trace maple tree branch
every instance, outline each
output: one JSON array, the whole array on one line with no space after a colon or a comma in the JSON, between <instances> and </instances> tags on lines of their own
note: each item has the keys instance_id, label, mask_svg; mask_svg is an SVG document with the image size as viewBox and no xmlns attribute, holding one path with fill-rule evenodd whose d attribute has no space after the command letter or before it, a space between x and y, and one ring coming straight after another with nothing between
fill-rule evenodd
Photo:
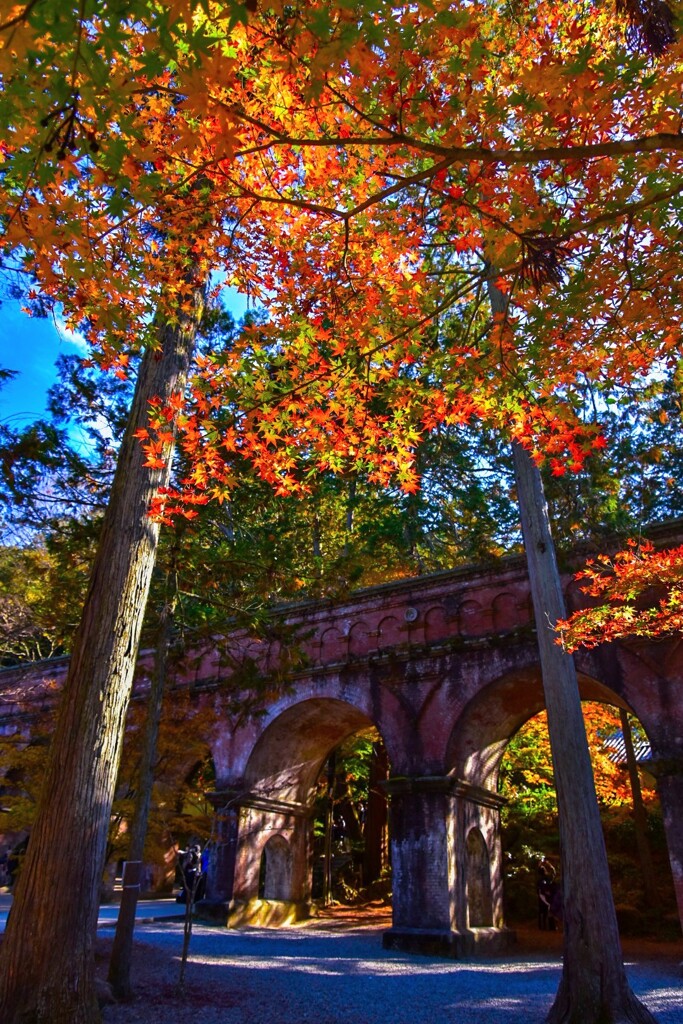
<instances>
[{"instance_id":1,"label":"maple tree branch","mask_svg":"<svg viewBox=\"0 0 683 1024\"><path fill-rule=\"evenodd\" d=\"M482 274L478 282L472 305L472 309L464 334L464 338L466 341L469 337L480 308L484 300L483 293L486 282L485 276Z\"/></svg>"},{"instance_id":2,"label":"maple tree branch","mask_svg":"<svg viewBox=\"0 0 683 1024\"><path fill-rule=\"evenodd\" d=\"M307 210L311 212L323 214L342 220L346 215L344 211L340 211L335 208L299 199L282 197L278 195L267 196L257 192L241 184L225 172L222 172L225 180L235 187L237 193L230 198L237 200L242 199L251 199L259 203L269 203L281 206L289 206L299 209Z\"/></svg>"},{"instance_id":3,"label":"maple tree branch","mask_svg":"<svg viewBox=\"0 0 683 1024\"><path fill-rule=\"evenodd\" d=\"M674 151L683 151L683 134L676 134L659 132L649 136L599 143L529 149L492 150L486 147L470 148L464 147L444 148L443 152L455 162L476 159L485 164L499 163L507 166L521 163L562 162L573 160L588 160L606 156L616 157L628 154L658 152L663 150Z\"/></svg>"},{"instance_id":4,"label":"maple tree branch","mask_svg":"<svg viewBox=\"0 0 683 1024\"><path fill-rule=\"evenodd\" d=\"M361 147L390 146L405 144L402 140L392 137L366 137L361 136L349 138L309 139L300 139L293 137L276 137L270 141L255 145L235 152L235 157L241 157L268 150L278 145L305 148L347 148L351 145L356 145Z\"/></svg>"},{"instance_id":5,"label":"maple tree branch","mask_svg":"<svg viewBox=\"0 0 683 1024\"><path fill-rule=\"evenodd\" d=\"M509 166L520 164L553 163L563 163L575 160L591 160L607 156L616 157L632 154L672 151L683 151L683 134L661 133L616 141L531 149L493 149L481 146L463 147L449 147L416 139L404 133L391 135L387 137L369 137L361 136L344 138L312 139L289 136L278 136L270 145L285 145L306 148L325 147L346 148L354 146L404 146L421 152L443 157L444 168L471 161L478 161L485 165L498 164Z\"/></svg>"},{"instance_id":6,"label":"maple tree branch","mask_svg":"<svg viewBox=\"0 0 683 1024\"><path fill-rule=\"evenodd\" d=\"M441 171L446 169L450 166L448 161L444 159L419 172L399 179L392 185L371 195L364 201L342 215L351 218L408 187L433 177Z\"/></svg>"},{"instance_id":7,"label":"maple tree branch","mask_svg":"<svg viewBox=\"0 0 683 1024\"><path fill-rule=\"evenodd\" d=\"M367 146L381 146L405 144L407 140L394 133L384 136L355 136L347 138L339 136L318 138L299 138L282 133L272 126L249 114L244 110L225 101L211 97L218 106L222 107L239 120L243 121L267 135L271 137L271 141L252 146L235 152L235 156L243 156L269 149L274 145L280 145L315 148L346 147L350 145ZM425 143L425 149L431 149L430 144Z\"/></svg>"},{"instance_id":8,"label":"maple tree branch","mask_svg":"<svg viewBox=\"0 0 683 1024\"><path fill-rule=\"evenodd\" d=\"M393 140L397 143L412 144L412 142L402 129L399 133L393 130L381 122L377 121L352 102L333 86L328 83L328 88L332 94L336 96L346 107L358 116L361 120L365 121L373 127L385 132L389 133L389 139Z\"/></svg>"},{"instance_id":9,"label":"maple tree branch","mask_svg":"<svg viewBox=\"0 0 683 1024\"><path fill-rule=\"evenodd\" d=\"M560 234L553 237L560 241L568 241L577 235L601 226L611 224L626 216L631 224L633 215L683 194L683 182L669 189L654 193L641 199L624 205L614 210L606 212L586 221L575 220ZM512 224L493 213L479 208L476 204L464 199L460 202L474 211L478 212L480 216L498 225L523 242L523 236ZM443 248L453 246L450 241L430 243L429 248ZM511 270L517 271L521 265L516 264L511 268L501 271L501 276L507 275Z\"/></svg>"},{"instance_id":10,"label":"maple tree branch","mask_svg":"<svg viewBox=\"0 0 683 1024\"><path fill-rule=\"evenodd\" d=\"M23 216L24 212L23 208L24 202L28 196L32 185L36 177L41 156L42 148L36 156L28 173L21 192L9 215L4 230L5 234L8 228L12 225L16 218L20 218L23 225Z\"/></svg>"},{"instance_id":11,"label":"maple tree branch","mask_svg":"<svg viewBox=\"0 0 683 1024\"><path fill-rule=\"evenodd\" d=\"M31 11L37 4L40 0L31 0L20 13L4 22L0 24L0 31L15 27L22 22L26 20Z\"/></svg>"},{"instance_id":12,"label":"maple tree branch","mask_svg":"<svg viewBox=\"0 0 683 1024\"><path fill-rule=\"evenodd\" d=\"M528 149L493 149L481 146L463 147L451 147L416 139L402 132L383 137L358 136L310 139L304 137L286 136L270 130L274 138L272 143L263 145L282 145L302 147L324 147L347 148L353 146L405 146L418 151L443 157L446 169L454 164L476 160L484 164L499 164L510 166L518 164L553 163L562 163L574 160L589 160L607 156L618 157L623 155L667 151L683 151L683 133L656 133L652 135L606 142ZM242 155L254 150L239 151L236 155ZM265 131L269 130L266 125L259 125Z\"/></svg>"},{"instance_id":13,"label":"maple tree branch","mask_svg":"<svg viewBox=\"0 0 683 1024\"><path fill-rule=\"evenodd\" d=\"M652 135L606 142L526 149L493 149L483 146L453 147L414 138L403 131L395 132L370 117L330 86L330 90L355 113L373 127L389 134L384 136L361 136L317 138L298 137L285 134L222 100L214 101L240 119L271 136L273 141L258 148L281 145L316 148L323 147L347 148L351 146L403 146L442 157L449 162L445 166L474 159L486 164L502 164L507 166L523 163L558 162L591 159L607 156L617 157L621 155L665 151L683 151L683 133L656 133ZM255 147L235 153L242 156L255 151Z\"/></svg>"},{"instance_id":14,"label":"maple tree branch","mask_svg":"<svg viewBox=\"0 0 683 1024\"><path fill-rule=\"evenodd\" d=\"M555 154L554 159L576 159L576 152L580 150L584 154L583 158L613 155L619 153L656 151L663 144L662 140L676 140L672 148L683 150L683 137L660 133L638 140L626 140L622 142L573 147L568 150L556 148L534 151L509 151L502 154L484 150L458 150L459 157L471 159L474 154L485 163L504 163L508 165L520 162L541 162L551 159L550 154ZM312 204L306 200L260 197L265 202L275 202L340 218L347 222L352 218L408 187L433 177L441 171L449 168L453 161L448 156L427 168L407 177L398 178L392 185L369 196L361 203L346 211L341 211L319 204ZM599 216L590 221L569 229L560 237L567 239L575 234L634 213L680 194L683 190L681 185ZM517 236L518 232L508 224L503 222L493 214L485 213L488 218L495 221ZM258 199L258 194L251 192L250 197ZM233 184L239 187L233 178L228 178Z\"/></svg>"},{"instance_id":15,"label":"maple tree branch","mask_svg":"<svg viewBox=\"0 0 683 1024\"><path fill-rule=\"evenodd\" d=\"M80 50L84 26L85 14L85 0L79 0L78 23L77 35L71 72L71 89L73 94L75 94L75 89L78 61L80 54ZM74 110L77 102L75 98L73 101Z\"/></svg>"},{"instance_id":16,"label":"maple tree branch","mask_svg":"<svg viewBox=\"0 0 683 1024\"><path fill-rule=\"evenodd\" d=\"M288 205L293 207L327 215L341 220L347 221L405 188L432 177L448 167L448 162L444 160L433 164L428 168L397 180L394 184L370 196L361 203L348 210L341 210L308 200L283 197L279 193L275 196L266 196L244 186L220 168L223 177L240 192L232 198L249 198L278 205ZM217 162L207 161L184 180L183 185Z\"/></svg>"},{"instance_id":17,"label":"maple tree branch","mask_svg":"<svg viewBox=\"0 0 683 1024\"><path fill-rule=\"evenodd\" d=\"M357 365L361 363L401 340L413 332L422 328L451 306L470 291L473 286L472 280L467 280L460 288L453 291L439 304L417 321L407 326L392 336L371 347L359 352L357 358ZM306 390L311 385L317 383L331 376L339 367L329 366L323 370L282 393L275 399L266 397L262 400L249 405L244 405L243 410L246 415L266 407L277 408L294 395ZM479 281L477 295L482 283L482 275L469 274L468 278L477 277ZM350 368L342 375L344 376L351 372Z\"/></svg>"},{"instance_id":18,"label":"maple tree branch","mask_svg":"<svg viewBox=\"0 0 683 1024\"><path fill-rule=\"evenodd\" d=\"M674 198L679 195L683 194L683 182L668 190L655 193L648 197L625 205L615 210L597 216L587 222L572 224L563 235L562 239L567 239L578 233L613 222L625 216L631 218L637 213L650 207Z\"/></svg>"},{"instance_id":19,"label":"maple tree branch","mask_svg":"<svg viewBox=\"0 0 683 1024\"><path fill-rule=\"evenodd\" d=\"M630 238L633 225L633 220L631 215L629 214L627 221L626 231L624 239L623 252L623 261L629 284L629 291L633 291L635 286L629 258L630 242Z\"/></svg>"},{"instance_id":20,"label":"maple tree branch","mask_svg":"<svg viewBox=\"0 0 683 1024\"><path fill-rule=\"evenodd\" d=\"M228 251L233 247L238 229L247 217L258 204L255 200L249 208L236 218L231 230L228 236L229 240Z\"/></svg>"},{"instance_id":21,"label":"maple tree branch","mask_svg":"<svg viewBox=\"0 0 683 1024\"><path fill-rule=\"evenodd\" d=\"M341 262L341 266L352 289L355 295L356 290L347 267L347 261L350 245L350 225L349 220L347 217L344 221L344 247Z\"/></svg>"},{"instance_id":22,"label":"maple tree branch","mask_svg":"<svg viewBox=\"0 0 683 1024\"><path fill-rule=\"evenodd\" d=\"M297 208L347 221L405 188L431 178L461 160L476 158L485 163L502 163L508 165L517 163L577 159L636 152L653 152L668 148L683 151L683 135L659 134L634 140L573 147L555 147L542 150L516 151L495 151L479 148L437 149L446 155L428 168L406 177L398 178L392 185L369 196L361 203L347 211L306 200L276 196L266 196L242 185L220 167L221 160L211 159L194 168L182 181L176 183L165 195L171 196L195 178L213 167L219 169L223 177L239 191L233 199L248 198L256 201ZM671 198L683 191L681 186L626 206L617 211L607 213L566 232L564 238L583 230L609 222L665 199ZM345 146L352 143L370 144L375 145L386 140L332 139L307 140L281 136L275 133L274 142L235 154L257 153L276 145L309 146ZM97 242L142 213L144 209L134 212L98 236ZM515 229L501 221L491 213L484 214L517 236ZM393 146L399 141L405 144L419 146L418 142L402 137L389 140ZM429 152L435 152L437 148L430 145Z\"/></svg>"}]
</instances>

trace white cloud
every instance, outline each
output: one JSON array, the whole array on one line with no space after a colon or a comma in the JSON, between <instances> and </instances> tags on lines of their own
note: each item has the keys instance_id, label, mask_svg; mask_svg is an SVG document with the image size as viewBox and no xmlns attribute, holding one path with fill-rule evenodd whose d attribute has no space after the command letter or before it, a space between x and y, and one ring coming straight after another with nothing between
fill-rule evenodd
<instances>
[{"instance_id":1,"label":"white cloud","mask_svg":"<svg viewBox=\"0 0 683 1024\"><path fill-rule=\"evenodd\" d=\"M58 335L61 341L74 346L82 355L86 356L90 353L90 348L84 336L79 331L74 331L67 325L61 310L53 312L53 321Z\"/></svg>"}]
</instances>

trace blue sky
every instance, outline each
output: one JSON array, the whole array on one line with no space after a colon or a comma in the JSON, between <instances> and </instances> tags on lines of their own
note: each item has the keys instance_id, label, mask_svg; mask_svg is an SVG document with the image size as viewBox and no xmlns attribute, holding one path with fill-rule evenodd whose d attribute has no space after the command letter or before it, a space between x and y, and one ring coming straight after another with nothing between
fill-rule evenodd
<instances>
[{"instance_id":1,"label":"blue sky","mask_svg":"<svg viewBox=\"0 0 683 1024\"><path fill-rule=\"evenodd\" d=\"M49 317L45 319L30 317L21 311L21 302L3 298L0 308L0 368L19 371L17 377L0 388L0 422L18 428L24 427L44 414L47 390L55 380L55 362L59 354L86 354L86 346L71 334L58 319ZM225 289L225 303L237 319L245 314L247 304L245 298L230 289Z\"/></svg>"},{"instance_id":2,"label":"blue sky","mask_svg":"<svg viewBox=\"0 0 683 1024\"><path fill-rule=\"evenodd\" d=\"M18 376L0 389L0 421L18 428L25 426L44 413L46 392L55 379L54 365L59 353L84 353L83 346L70 339L68 332L64 330L51 318L44 319L32 318L21 312L21 302L3 299L0 309L0 367L18 371Z\"/></svg>"}]
</instances>

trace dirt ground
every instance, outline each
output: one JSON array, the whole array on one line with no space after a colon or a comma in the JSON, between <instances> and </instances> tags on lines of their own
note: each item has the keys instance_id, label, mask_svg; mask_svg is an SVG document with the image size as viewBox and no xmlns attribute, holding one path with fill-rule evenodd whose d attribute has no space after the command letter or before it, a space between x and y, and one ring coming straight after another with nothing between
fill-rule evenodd
<instances>
[{"instance_id":1,"label":"dirt ground","mask_svg":"<svg viewBox=\"0 0 683 1024\"><path fill-rule=\"evenodd\" d=\"M621 938L624 957L627 961L631 959L640 962L660 962L683 963L683 938L677 941L660 941L648 938L627 936ZM550 951L562 953L562 932L544 932L528 923L512 925L517 935L517 948L520 952L539 953Z\"/></svg>"},{"instance_id":2,"label":"dirt ground","mask_svg":"<svg viewBox=\"0 0 683 1024\"><path fill-rule=\"evenodd\" d=\"M359 907L337 904L323 910L303 926L309 928L323 927L327 930L373 926L387 928L391 927L391 906L379 901ZM678 941L662 941L643 937L623 936L622 947L625 959L631 958L648 962L657 960L683 963L683 935ZM540 931L533 922L512 922L510 926L517 938L514 952L518 954L552 952L561 953L563 938L561 931Z\"/></svg>"}]
</instances>

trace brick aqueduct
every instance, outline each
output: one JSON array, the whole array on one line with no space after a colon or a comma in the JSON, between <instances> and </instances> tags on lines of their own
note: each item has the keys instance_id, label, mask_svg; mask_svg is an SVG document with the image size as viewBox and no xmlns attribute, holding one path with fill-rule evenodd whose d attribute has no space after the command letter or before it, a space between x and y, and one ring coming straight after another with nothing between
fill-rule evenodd
<instances>
[{"instance_id":1,"label":"brick aqueduct","mask_svg":"<svg viewBox=\"0 0 683 1024\"><path fill-rule=\"evenodd\" d=\"M207 740L215 762L218 842L209 878L208 899L247 920L262 891L270 906L293 915L306 910L312 890L311 813L318 776L331 750L348 736L374 725L383 739L392 769L388 782L393 890L393 926L384 938L388 945L436 949L455 955L493 946L505 938L497 777L501 758L509 738L544 705L526 569L522 559L509 559L492 568L473 567L381 585L355 593L342 602L300 604L286 609L285 621L301 630L307 666L294 672L291 686L268 704L263 716L246 721L231 717L221 683L228 673L215 650L193 660L181 679L215 710L215 727ZM644 726L651 744L679 910L683 910L683 640L611 644L576 655L582 698L608 702L631 710ZM67 670L65 659L0 672L0 730L15 731L20 713L25 720L27 697L44 705ZM235 636L244 653L263 664L279 657L272 645ZM136 686L142 693L150 667L150 654L141 655ZM581 602L577 584L566 577L569 608Z\"/></svg>"}]
</instances>

